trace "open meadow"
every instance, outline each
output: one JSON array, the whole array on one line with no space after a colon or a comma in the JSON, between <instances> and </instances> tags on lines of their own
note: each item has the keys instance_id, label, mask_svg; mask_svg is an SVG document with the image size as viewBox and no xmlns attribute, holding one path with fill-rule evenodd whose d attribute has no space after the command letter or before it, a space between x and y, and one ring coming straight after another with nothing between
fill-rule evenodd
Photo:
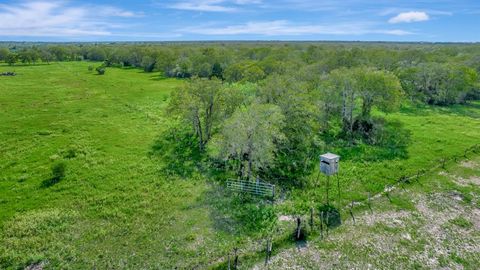
<instances>
[{"instance_id":1,"label":"open meadow","mask_svg":"<svg viewBox=\"0 0 480 270\"><path fill-rule=\"evenodd\" d=\"M104 76L88 69L92 62L55 62L50 64L15 66L0 65L0 72L15 70L17 76L0 77L0 269L20 269L30 266L37 266L47 269L197 269L224 267L234 246L240 249L240 268L249 268L262 262L263 234L257 225L274 212L274 220L283 215L287 221L279 221L280 231L274 254L278 254L295 245L286 241L294 222L288 218L298 215L307 215L309 209L325 201L325 176L320 176L316 167L300 186L280 189L275 205L249 198L243 205L239 203L240 198L225 192L223 174L205 170L204 157L192 158L196 145L182 142L182 137L174 138L172 146L160 137L174 125L167 108L171 95L186 83L182 79L166 78L158 72L147 73L135 68L108 68ZM437 259L426 267L464 267L471 270L478 263L478 201L478 153L470 152L464 157L465 151L480 143L480 102L445 107L413 104L404 101L399 111L387 114L375 109L372 116L385 118L384 144L378 145L361 144L351 147L333 143L325 145L323 150L335 152L341 156L338 191L336 175L332 180L330 203L341 210L353 201L364 201L405 177L427 170L428 184L413 183L406 188L417 192L392 192L392 202L383 201L382 211L392 211L393 221L383 212L375 213L382 222L365 225L353 230L348 212L341 214L347 225L332 232L332 239L325 243L317 238L301 256L303 267L310 267L336 252L333 242L339 242L349 260L338 259L333 265L368 267L365 250L373 250L376 260L372 267L379 267L387 255L380 255L381 249L391 252L401 250L405 256L388 262L394 267L399 263L408 269L426 261L430 250L420 249L421 243L411 244L410 239L415 237L414 228L423 228L441 212L425 212L426 207L436 207L435 203L458 204L466 202L475 214L464 219L452 214L449 220L430 229L450 231L450 227L459 226L468 232L477 231L467 237L473 246L468 252L433 256ZM390 235L395 236L397 246L379 247L357 235L354 244L344 242L350 229L353 235L359 230L365 235L375 232L381 243ZM419 242L439 241L441 252L449 249L447 239L439 239L432 231L432 235L418 237ZM52 166L61 162L65 170L61 181L52 182ZM429 170L441 164L441 159L448 159L446 172ZM418 248L422 257L410 262L405 257ZM475 167L455 165L455 159L466 161L471 158ZM286 267L291 262L276 256L272 263ZM369 224L368 212L364 209L357 222ZM441 194L453 191L461 200L451 200ZM324 249L318 256L312 253L314 248ZM419 210L423 216L418 222L414 217ZM408 236L399 227L408 226ZM434 182L437 176L445 180ZM250 209L246 215L241 209Z\"/></svg>"},{"instance_id":2,"label":"open meadow","mask_svg":"<svg viewBox=\"0 0 480 270\"><path fill-rule=\"evenodd\" d=\"M89 63L73 62L46 65L15 67L18 76L0 79L0 188L1 192L0 201L0 268L17 269L39 262L52 269L107 268L190 268L208 263L212 257L221 256L220 250L227 244L220 241L209 217L210 211L203 201L208 188L204 179L172 179L161 176L158 161L148 156L156 138L167 123L163 119L163 109L170 92L183 82L175 79L159 79L159 73L145 73L138 70L109 69L108 75L100 76L88 71ZM47 185L51 175L50 167L57 161L64 161L66 165L65 179L53 186ZM0 71L12 69L1 65Z\"/></svg>"}]
</instances>

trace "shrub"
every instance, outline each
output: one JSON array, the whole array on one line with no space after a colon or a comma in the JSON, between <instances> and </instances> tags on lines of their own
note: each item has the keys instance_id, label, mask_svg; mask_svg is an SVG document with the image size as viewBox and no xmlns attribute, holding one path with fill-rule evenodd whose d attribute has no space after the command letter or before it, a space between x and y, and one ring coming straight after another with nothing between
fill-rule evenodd
<instances>
[{"instance_id":1,"label":"shrub","mask_svg":"<svg viewBox=\"0 0 480 270\"><path fill-rule=\"evenodd\" d=\"M104 67L103 65L98 67L97 66L96 70L99 75L104 75L106 71L105 65Z\"/></svg>"},{"instance_id":2,"label":"shrub","mask_svg":"<svg viewBox=\"0 0 480 270\"><path fill-rule=\"evenodd\" d=\"M94 67L90 65L89 67L88 65L88 71L93 71L94 69Z\"/></svg>"},{"instance_id":3,"label":"shrub","mask_svg":"<svg viewBox=\"0 0 480 270\"><path fill-rule=\"evenodd\" d=\"M58 162L53 165L51 169L52 176L50 180L50 185L57 183L62 180L65 176L66 164L63 162Z\"/></svg>"},{"instance_id":4,"label":"shrub","mask_svg":"<svg viewBox=\"0 0 480 270\"><path fill-rule=\"evenodd\" d=\"M318 209L320 216L323 212L323 223L330 228L335 228L341 225L341 218L339 210L330 205L323 204L325 205L321 205Z\"/></svg>"}]
</instances>

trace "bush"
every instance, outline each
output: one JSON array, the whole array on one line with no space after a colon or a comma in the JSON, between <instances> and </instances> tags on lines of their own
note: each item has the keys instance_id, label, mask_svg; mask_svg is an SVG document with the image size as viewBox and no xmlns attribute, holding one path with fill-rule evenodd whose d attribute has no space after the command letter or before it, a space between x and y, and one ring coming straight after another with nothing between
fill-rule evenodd
<instances>
[{"instance_id":1,"label":"bush","mask_svg":"<svg viewBox=\"0 0 480 270\"><path fill-rule=\"evenodd\" d=\"M56 180L57 182L61 180L65 177L65 171L66 167L65 163L61 162L57 163L52 166L52 179Z\"/></svg>"},{"instance_id":2,"label":"bush","mask_svg":"<svg viewBox=\"0 0 480 270\"><path fill-rule=\"evenodd\" d=\"M324 204L325 205L321 205L318 209L320 216L323 212L323 220L322 222L329 228L335 228L341 225L341 218L339 210L334 207L333 206Z\"/></svg>"},{"instance_id":3,"label":"bush","mask_svg":"<svg viewBox=\"0 0 480 270\"><path fill-rule=\"evenodd\" d=\"M96 70L99 75L104 75L106 71L105 65L104 67L103 65L98 67L97 66Z\"/></svg>"},{"instance_id":4,"label":"bush","mask_svg":"<svg viewBox=\"0 0 480 270\"><path fill-rule=\"evenodd\" d=\"M89 67L88 65L88 71L93 71L94 69L94 67L90 65Z\"/></svg>"}]
</instances>

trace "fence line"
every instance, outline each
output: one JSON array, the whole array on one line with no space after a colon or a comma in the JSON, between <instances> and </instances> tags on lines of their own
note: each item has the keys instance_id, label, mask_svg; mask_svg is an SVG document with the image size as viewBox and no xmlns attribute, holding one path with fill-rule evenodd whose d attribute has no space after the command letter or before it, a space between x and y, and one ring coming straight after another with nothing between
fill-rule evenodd
<instances>
[{"instance_id":1,"label":"fence line","mask_svg":"<svg viewBox=\"0 0 480 270\"><path fill-rule=\"evenodd\" d=\"M355 226L355 218L353 214L353 207L363 205L369 206L370 212L374 212L371 207L372 200L380 198L384 195L387 196L399 186L408 183L413 180L419 182L419 178L427 175L436 170L441 168L445 169L446 163L450 161L459 162L462 158L466 158L469 153L480 153L480 146L476 144L464 150L464 155L456 155L438 160L438 164L427 169L421 169L417 171L417 173L411 176L402 176L396 180L391 184L386 186L383 191L373 194L369 193L367 198L357 201L353 201L345 206L344 208L339 208L349 212ZM256 181L258 182L238 180L227 180L227 187L233 191L253 193L261 189L269 194L259 193L267 196L271 194L273 199L275 192L275 185L264 182ZM283 249L280 243L284 239L276 239L272 237L267 239L265 250L260 252L266 252L265 266L267 267L272 256L272 245L277 244L279 249ZM238 248L234 249L235 257L234 268L237 264L239 259ZM320 233L323 240L323 230L324 222L320 222ZM228 255L228 269L232 269L230 267L230 252ZM328 226L326 226L327 231L326 232L328 238ZM323 220L323 212L321 214L321 220ZM310 216L314 215L311 211ZM313 231L314 225L311 225ZM258 186L258 190L254 188Z\"/></svg>"},{"instance_id":2,"label":"fence line","mask_svg":"<svg viewBox=\"0 0 480 270\"><path fill-rule=\"evenodd\" d=\"M448 157L444 158L438 160L438 164L427 169L422 169L418 170L416 174L411 176L402 176L398 179L392 184L386 186L383 191L377 193L372 196L370 196L366 199L361 200L354 203L357 206L361 205L365 205L365 200L368 200L367 205L369 204L371 200L380 198L384 195L388 197L390 192L396 189L399 185L403 185L409 183L413 180L418 182L420 177L426 176L432 172L441 168L445 169L446 163L450 161L458 162L461 158L466 158L468 153L476 153L480 150L480 146L476 144L464 150L464 155L454 155L449 158ZM351 209L349 205L348 205L344 207L343 206L343 210Z\"/></svg>"}]
</instances>

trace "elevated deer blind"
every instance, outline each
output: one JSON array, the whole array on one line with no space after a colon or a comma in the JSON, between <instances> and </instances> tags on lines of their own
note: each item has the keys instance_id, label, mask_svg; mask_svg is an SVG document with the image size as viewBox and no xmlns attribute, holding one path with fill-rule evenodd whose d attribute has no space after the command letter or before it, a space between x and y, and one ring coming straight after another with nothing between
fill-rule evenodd
<instances>
[{"instance_id":1,"label":"elevated deer blind","mask_svg":"<svg viewBox=\"0 0 480 270\"><path fill-rule=\"evenodd\" d=\"M236 192L253 194L254 195L274 198L275 194L275 185L271 184L258 180L254 181L236 180L227 180L227 189Z\"/></svg>"}]
</instances>

